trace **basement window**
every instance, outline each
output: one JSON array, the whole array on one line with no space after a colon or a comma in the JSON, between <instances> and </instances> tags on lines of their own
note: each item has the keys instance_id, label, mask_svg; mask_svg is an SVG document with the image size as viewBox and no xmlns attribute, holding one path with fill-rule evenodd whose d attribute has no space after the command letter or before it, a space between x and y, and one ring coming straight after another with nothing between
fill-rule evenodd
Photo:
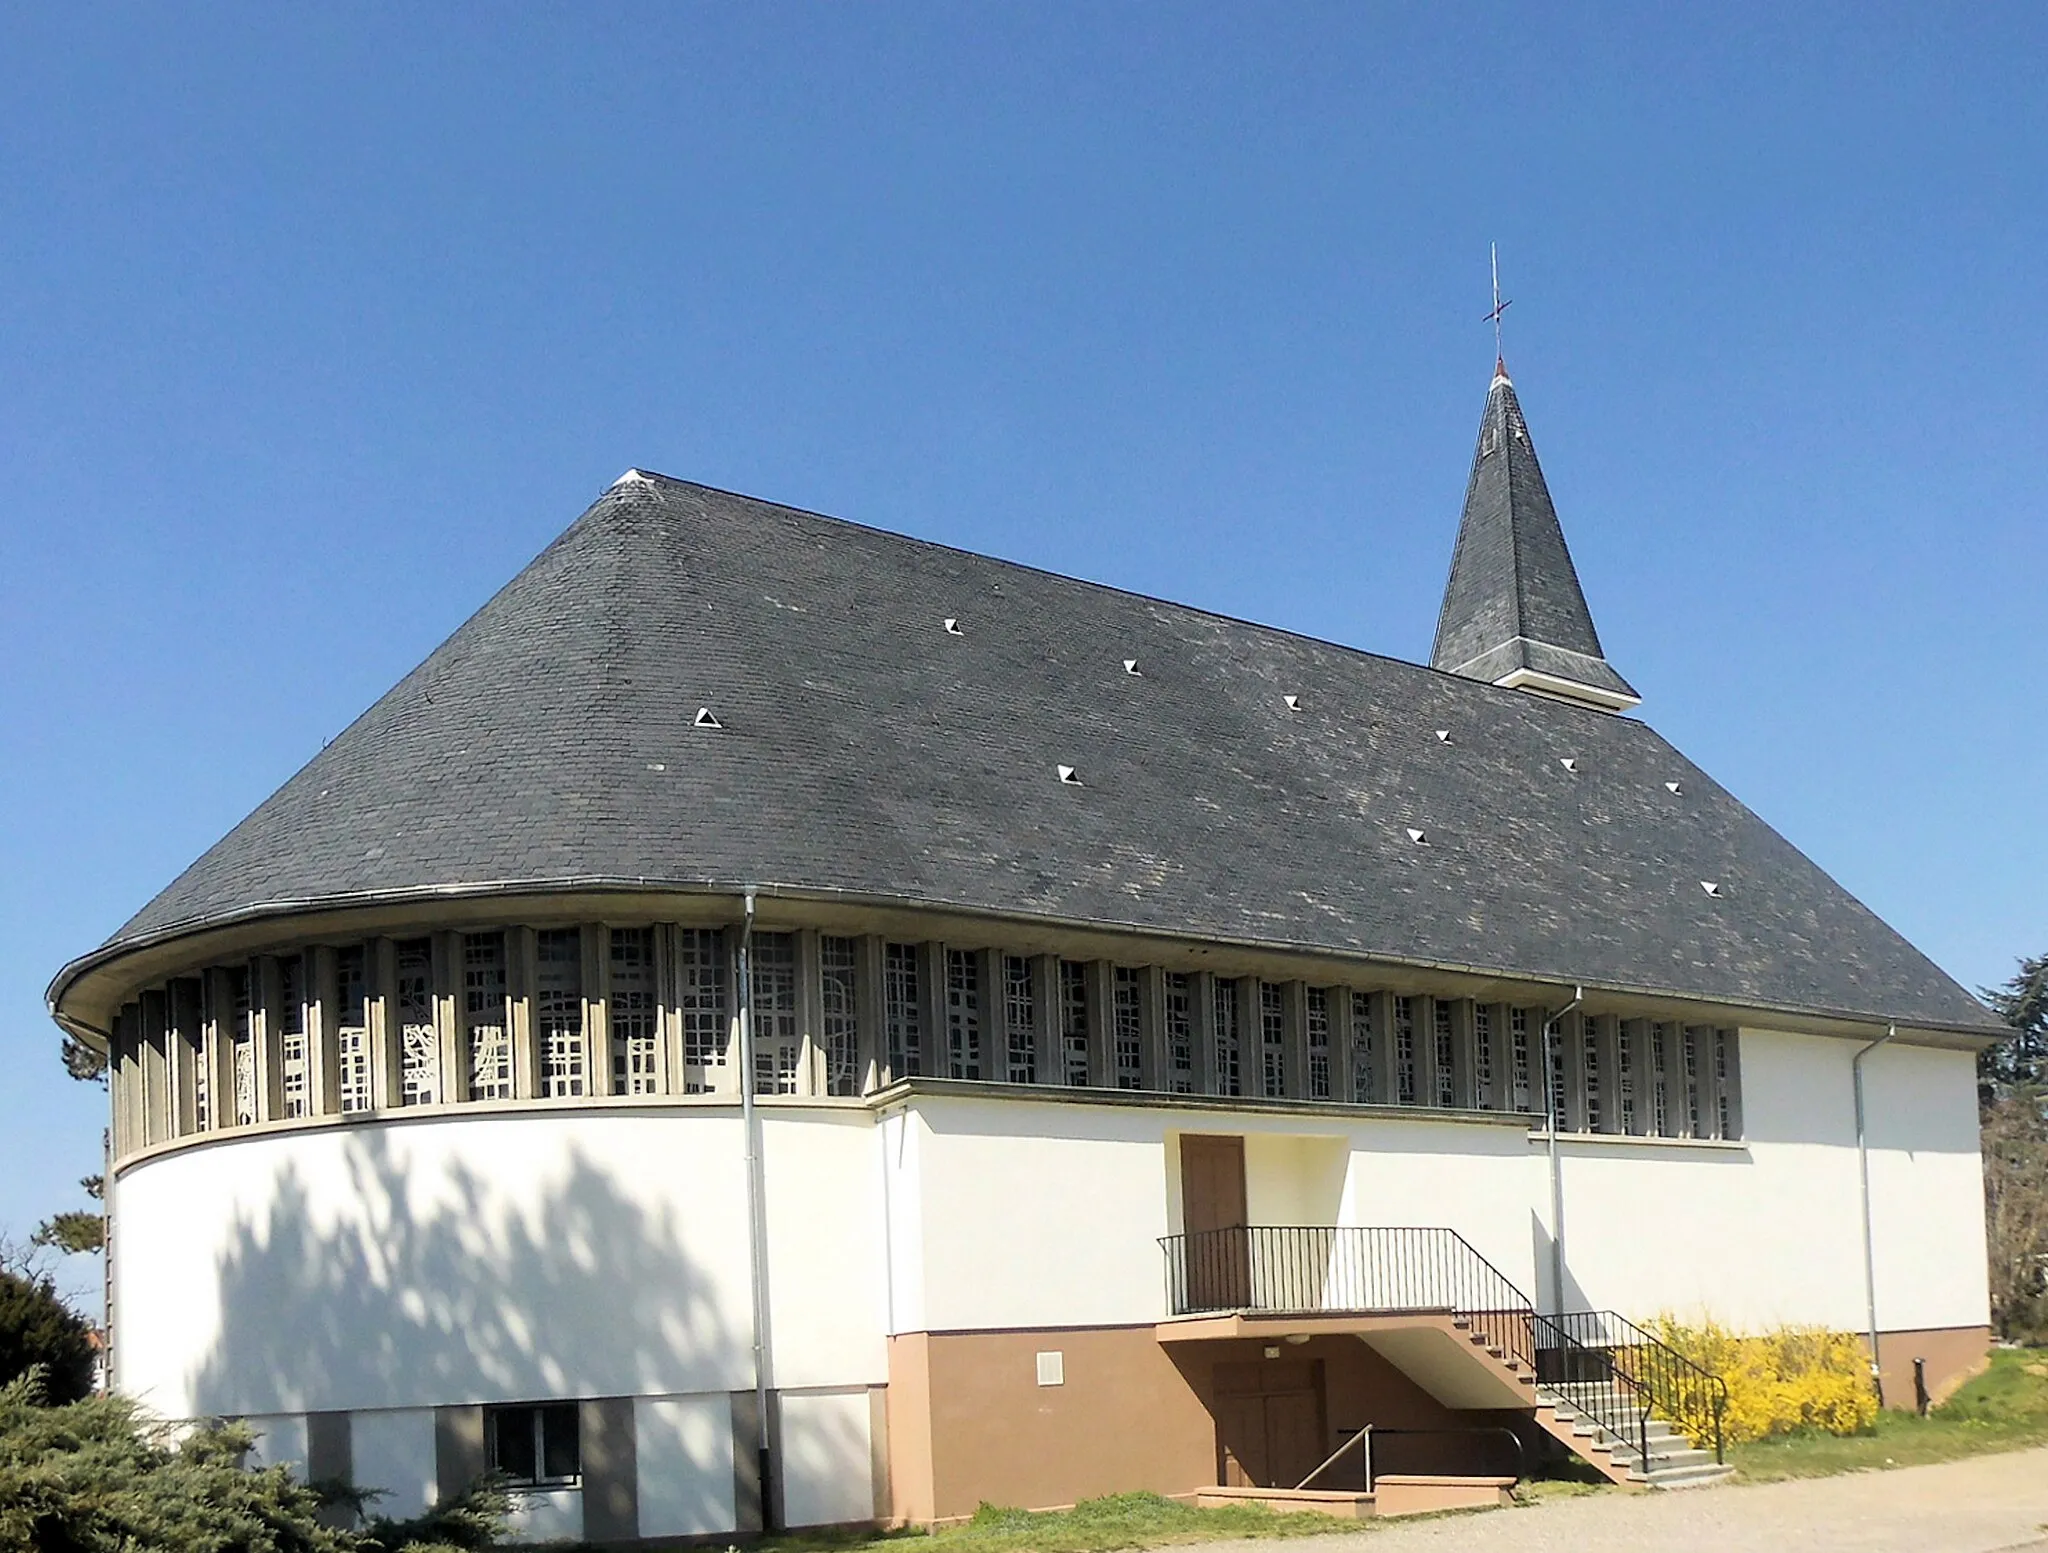
<instances>
[{"instance_id":1,"label":"basement window","mask_svg":"<svg viewBox=\"0 0 2048 1553\"><path fill-rule=\"evenodd\" d=\"M303 1118L310 1114L310 1068L306 1018L304 958L299 955L287 955L279 960L279 1004L276 1014L279 1029L283 1115L288 1118Z\"/></svg>"},{"instance_id":2,"label":"basement window","mask_svg":"<svg viewBox=\"0 0 2048 1553\"><path fill-rule=\"evenodd\" d=\"M463 941L464 1028L470 1098L476 1100L511 1099L514 1093L514 1084L505 939L502 932L466 934Z\"/></svg>"},{"instance_id":3,"label":"basement window","mask_svg":"<svg viewBox=\"0 0 2048 1553\"><path fill-rule=\"evenodd\" d=\"M397 1014L402 1050L401 1103L407 1106L438 1103L440 1096L440 1043L434 1015L431 940L422 938L400 942L396 947Z\"/></svg>"},{"instance_id":4,"label":"basement window","mask_svg":"<svg viewBox=\"0 0 2048 1553\"><path fill-rule=\"evenodd\" d=\"M1115 1088L1135 1090L1142 1088L1142 1061L1141 970L1122 966L1114 968L1112 980L1112 1035Z\"/></svg>"},{"instance_id":5,"label":"basement window","mask_svg":"<svg viewBox=\"0 0 2048 1553\"><path fill-rule=\"evenodd\" d=\"M607 1016L614 1093L621 1095L655 1094L661 1092L654 930L643 927L609 931L610 979Z\"/></svg>"},{"instance_id":6,"label":"basement window","mask_svg":"<svg viewBox=\"0 0 2048 1553\"><path fill-rule=\"evenodd\" d=\"M1031 959L1020 955L1004 955L1002 961L1006 1080L1013 1084L1029 1084L1036 1081L1037 1031L1037 997Z\"/></svg>"},{"instance_id":7,"label":"basement window","mask_svg":"<svg viewBox=\"0 0 2048 1553\"><path fill-rule=\"evenodd\" d=\"M946 1003L948 1062L948 1075L955 1079L979 1080L982 1070L983 990L979 956L971 951L948 949L946 953Z\"/></svg>"},{"instance_id":8,"label":"basement window","mask_svg":"<svg viewBox=\"0 0 2048 1553\"><path fill-rule=\"evenodd\" d=\"M337 999L337 1082L339 1110L345 1114L369 1110L372 1102L367 1014L367 946L357 944L336 951Z\"/></svg>"},{"instance_id":9,"label":"basement window","mask_svg":"<svg viewBox=\"0 0 2048 1553\"><path fill-rule=\"evenodd\" d=\"M857 943L853 938L827 936L820 938L822 1038L824 1044L826 1091L829 1095L854 1096L862 1092L858 1050Z\"/></svg>"},{"instance_id":10,"label":"basement window","mask_svg":"<svg viewBox=\"0 0 2048 1553\"><path fill-rule=\"evenodd\" d=\"M580 1481L579 1408L573 1403L488 1407L484 1412L487 1466L515 1487L569 1486Z\"/></svg>"}]
</instances>

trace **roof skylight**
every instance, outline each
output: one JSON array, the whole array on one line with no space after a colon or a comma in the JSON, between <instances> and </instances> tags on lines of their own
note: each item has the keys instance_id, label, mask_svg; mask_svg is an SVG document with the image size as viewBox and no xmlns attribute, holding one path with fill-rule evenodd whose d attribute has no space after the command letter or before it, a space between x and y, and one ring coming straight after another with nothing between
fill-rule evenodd
<instances>
[{"instance_id":1,"label":"roof skylight","mask_svg":"<svg viewBox=\"0 0 2048 1553\"><path fill-rule=\"evenodd\" d=\"M1056 768L1059 783L1066 785L1083 785L1078 777L1075 766L1059 764Z\"/></svg>"},{"instance_id":2,"label":"roof skylight","mask_svg":"<svg viewBox=\"0 0 2048 1553\"><path fill-rule=\"evenodd\" d=\"M697 712L693 721L695 727L705 729L722 729L724 725L711 711L708 707L700 707Z\"/></svg>"}]
</instances>

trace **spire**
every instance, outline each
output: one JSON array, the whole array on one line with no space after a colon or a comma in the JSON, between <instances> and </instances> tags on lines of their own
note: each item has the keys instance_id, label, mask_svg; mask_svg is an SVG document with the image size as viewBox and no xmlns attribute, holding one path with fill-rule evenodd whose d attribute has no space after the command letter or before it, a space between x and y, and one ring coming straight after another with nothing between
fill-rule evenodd
<instances>
[{"instance_id":1,"label":"spire","mask_svg":"<svg viewBox=\"0 0 2048 1553\"><path fill-rule=\"evenodd\" d=\"M1612 712L1627 710L1641 698L1606 661L1503 358L1498 358L1485 409L1431 659L1437 669L1509 688L1521 688Z\"/></svg>"}]
</instances>

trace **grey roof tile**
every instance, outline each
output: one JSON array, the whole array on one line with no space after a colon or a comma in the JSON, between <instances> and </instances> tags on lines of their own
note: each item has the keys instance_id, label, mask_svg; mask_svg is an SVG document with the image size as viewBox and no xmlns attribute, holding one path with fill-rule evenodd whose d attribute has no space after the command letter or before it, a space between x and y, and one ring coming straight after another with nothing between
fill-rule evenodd
<instances>
[{"instance_id":1,"label":"grey roof tile","mask_svg":"<svg viewBox=\"0 0 2048 1553\"><path fill-rule=\"evenodd\" d=\"M1760 1006L1988 1027L1982 1006L1655 733L1635 721L663 477L616 486L418 667L114 935L109 949L274 905L489 886L624 882L777 886L1431 962ZM694 727L698 707L712 708L724 729ZM1061 785L1056 765L1075 765L1084 785Z\"/></svg>"}]
</instances>

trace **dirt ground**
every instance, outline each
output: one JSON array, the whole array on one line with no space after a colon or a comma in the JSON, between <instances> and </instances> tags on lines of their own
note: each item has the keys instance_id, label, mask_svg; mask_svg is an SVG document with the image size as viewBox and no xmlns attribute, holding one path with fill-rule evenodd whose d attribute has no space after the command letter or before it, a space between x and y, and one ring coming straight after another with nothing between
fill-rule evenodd
<instances>
[{"instance_id":1,"label":"dirt ground","mask_svg":"<svg viewBox=\"0 0 2048 1553\"><path fill-rule=\"evenodd\" d=\"M1663 1493L1605 1494L1551 1501L1530 1507L1385 1524L1356 1536L1320 1538L1298 1546L1322 1553L1629 1553L1985 1553L2048 1552L2048 1448L1928 1466L1750 1486L1736 1485ZM1248 1551L1282 1544L1233 1544Z\"/></svg>"}]
</instances>

